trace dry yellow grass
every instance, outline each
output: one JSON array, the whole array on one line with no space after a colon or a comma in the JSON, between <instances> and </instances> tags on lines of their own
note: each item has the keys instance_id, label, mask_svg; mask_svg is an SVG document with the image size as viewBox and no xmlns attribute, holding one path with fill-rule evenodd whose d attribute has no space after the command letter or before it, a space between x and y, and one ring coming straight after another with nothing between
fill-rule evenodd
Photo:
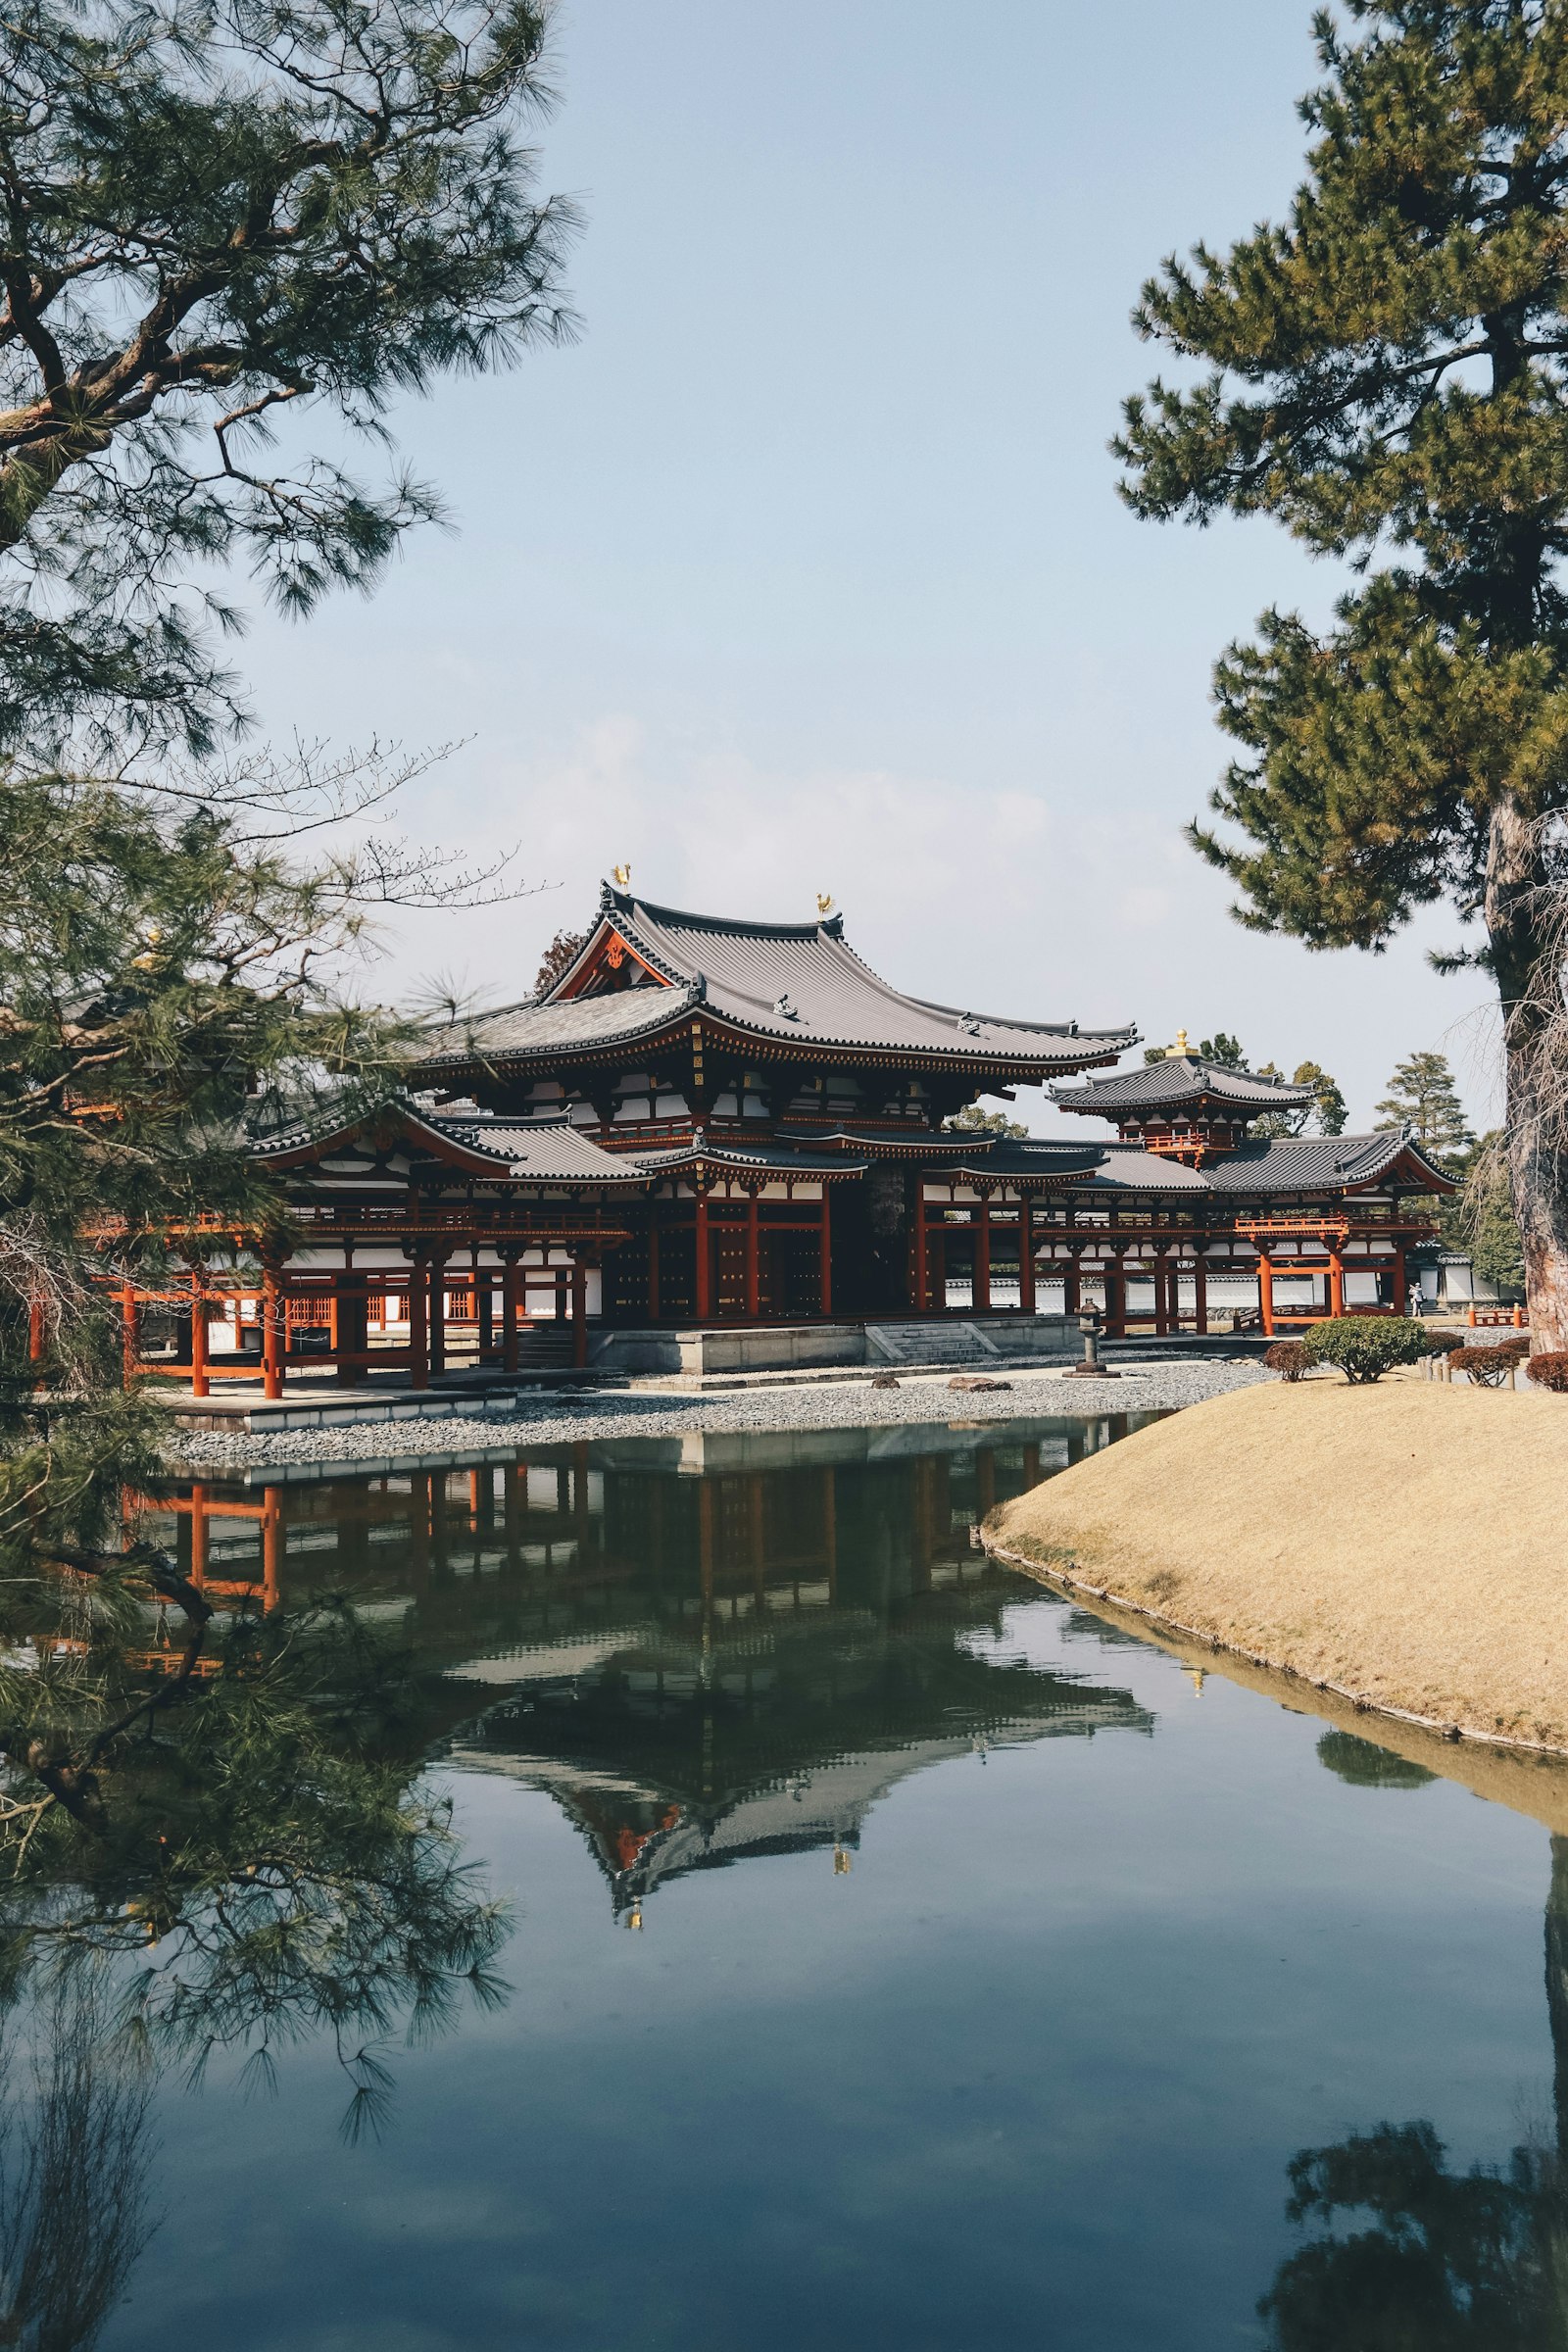
<instances>
[{"instance_id":1,"label":"dry yellow grass","mask_svg":"<svg viewBox=\"0 0 1568 2352\"><path fill-rule=\"evenodd\" d=\"M1354 1389L1335 1380L1251 1388L1184 1411L1073 1467L994 1514L989 1533L1011 1555L1069 1575L1203 1637L1306 1678L1483 1738L1516 1740L1568 1749L1568 1400L1414 1382Z\"/></svg>"}]
</instances>

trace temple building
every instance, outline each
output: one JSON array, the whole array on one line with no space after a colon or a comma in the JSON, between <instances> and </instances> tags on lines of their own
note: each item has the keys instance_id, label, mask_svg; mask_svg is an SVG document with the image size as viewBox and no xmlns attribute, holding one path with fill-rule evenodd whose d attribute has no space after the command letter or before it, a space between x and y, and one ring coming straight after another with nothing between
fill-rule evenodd
<instances>
[{"instance_id":1,"label":"temple building","mask_svg":"<svg viewBox=\"0 0 1568 2352\"><path fill-rule=\"evenodd\" d=\"M635 1371L674 1367L670 1333L754 1334L746 1363L834 1362L865 1334L957 1317L1041 1343L1047 1323L1097 1306L1110 1334L1206 1332L1215 1313L1263 1329L1340 1311L1403 1311L1408 1248L1432 1236L1431 1198L1454 1188L1406 1130L1327 1139L1285 1133L1310 1110L1309 1091L1176 1051L1156 1061L1115 1071L1138 1032L994 1016L900 993L856 956L826 902L814 923L764 923L680 912L607 884L581 949L543 993L431 1037L400 1100L368 1118L321 1116L256 1140L257 1159L274 1174L297 1236L287 1256L254 1252L248 1281L212 1259L191 1268L195 1306L171 1342L201 1395L211 1377L259 1371L274 1396L295 1362L353 1383L396 1368L421 1389L462 1359L511 1372L546 1359ZM1060 1108L1112 1123L1115 1136L1015 1140L951 1122L982 1097L1007 1101L1016 1087L1048 1087ZM136 1300L126 1300L128 1358L141 1360Z\"/></svg>"}]
</instances>

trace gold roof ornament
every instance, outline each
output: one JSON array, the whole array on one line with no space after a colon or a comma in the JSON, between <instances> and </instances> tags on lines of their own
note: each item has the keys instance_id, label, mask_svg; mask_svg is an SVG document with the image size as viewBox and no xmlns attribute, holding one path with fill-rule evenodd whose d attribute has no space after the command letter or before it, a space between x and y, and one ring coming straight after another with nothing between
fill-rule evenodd
<instances>
[{"instance_id":1,"label":"gold roof ornament","mask_svg":"<svg viewBox=\"0 0 1568 2352\"><path fill-rule=\"evenodd\" d=\"M613 880L618 888L624 889L629 886L632 868L629 860L612 866L612 871Z\"/></svg>"},{"instance_id":2,"label":"gold roof ornament","mask_svg":"<svg viewBox=\"0 0 1568 2352\"><path fill-rule=\"evenodd\" d=\"M851 1855L840 1843L835 1841L833 1865L835 1875L849 1875L851 1868Z\"/></svg>"},{"instance_id":3,"label":"gold roof ornament","mask_svg":"<svg viewBox=\"0 0 1568 2352\"><path fill-rule=\"evenodd\" d=\"M815 903L819 916L824 918L830 915L834 908L834 900L831 893L816 893Z\"/></svg>"},{"instance_id":4,"label":"gold roof ornament","mask_svg":"<svg viewBox=\"0 0 1568 2352\"><path fill-rule=\"evenodd\" d=\"M1184 1026L1178 1030L1175 1044L1166 1051L1166 1058L1187 1057L1191 1052L1187 1031Z\"/></svg>"}]
</instances>

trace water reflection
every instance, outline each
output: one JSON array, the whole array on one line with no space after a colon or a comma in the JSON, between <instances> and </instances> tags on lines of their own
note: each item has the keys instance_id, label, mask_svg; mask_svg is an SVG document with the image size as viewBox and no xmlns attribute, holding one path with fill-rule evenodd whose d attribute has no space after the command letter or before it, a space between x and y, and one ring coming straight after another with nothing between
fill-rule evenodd
<instances>
[{"instance_id":1,"label":"water reflection","mask_svg":"<svg viewBox=\"0 0 1568 2352\"><path fill-rule=\"evenodd\" d=\"M1322 2106L1320 2083L1377 2000L1360 1945L1364 1903L1397 2008L1420 1936L1451 1960L1452 1880L1424 1914L1382 1892L1389 1828L1442 1844L1448 1785L1370 1739L1277 1710L1216 1676L1198 1706L1168 1658L991 1563L970 1534L984 1512L1129 1424L1037 1423L564 1447L323 1478L185 1486L150 1500L142 1520L224 1616L228 1690L195 1696L173 1751L117 1767L115 1842L87 1866L75 1848L0 1895L0 1932L25 1913L110 1964L50 1979L0 2100L0 2339L66 2352L94 2343L157 2215L186 2183L161 2181L147 2115L159 2068L220 2050L309 2043L284 2098L314 2097L317 2054L347 2065L353 2103L374 2109L403 2028L448 2018L471 1972L483 2000L506 1929L446 1828L442 1788L492 1835L521 1897L511 2009L428 2061L378 2148L337 2153L320 2103L282 2176L237 2101L173 2110L238 2179L225 2228L263 2177L307 2275L347 2278L343 2342L373 2342L429 2284L424 2340L604 2342L634 2303L652 2343L805 2340L808 2304L823 2344L1031 2339L1048 2275L1062 2345L1269 2341L1286 2352L1568 2352L1568 1841L1553 1841L1545 1979L1557 2099L1551 2126L1480 2139L1442 2103L1447 2041L1473 2029L1474 1988L1458 1982L1412 1995L1414 2061L1386 2093L1348 2066ZM281 2339L266 2294L239 2325L256 2250L235 2234L186 2318L248 2347ZM159 2341L172 2263L154 2251L113 2343ZM1465 2170L1429 2115L1462 2144L1515 2148L1501 2166ZM447 2195L417 2246L382 2226ZM1510 2046L1546 2080L1539 2007ZM1529 1911L1526 1993L1539 2001L1539 1909ZM603 2231L602 2213L638 2213L638 2231ZM1103 2316L1141 2266L1151 2288ZM1334 1840L1374 1822L1354 1856Z\"/></svg>"},{"instance_id":2,"label":"water reflection","mask_svg":"<svg viewBox=\"0 0 1568 2352\"><path fill-rule=\"evenodd\" d=\"M257 1498L201 1488L172 1499L167 1532L195 1575L231 1584L255 1578L275 1607L337 1592L367 1611L395 1612L427 1673L430 1707L454 1761L514 1775L550 1792L580 1831L609 1884L612 1916L641 1927L646 1899L669 1878L747 1857L823 1847L846 1869L871 1805L908 1772L991 1744L1117 1729L1149 1734L1153 1718L1124 1691L985 1656L1004 1607L1030 1589L977 1548L971 1530L995 1504L1123 1434L1139 1417L1009 1424L1004 1443L962 1427L582 1446L451 1470L388 1472L361 1481L274 1487Z\"/></svg>"},{"instance_id":3,"label":"water reflection","mask_svg":"<svg viewBox=\"0 0 1568 2352\"><path fill-rule=\"evenodd\" d=\"M1554 1836L1545 1924L1545 1978L1553 2055L1554 2114L1550 2131L1514 2146L1505 2165L1455 2171L1431 2120L1379 2124L1334 2144L1301 2149L1289 2166L1288 2219L1317 2233L1288 2258L1258 2307L1276 2352L1560 2352L1568 2342L1568 1839ZM1359 1738L1332 1732L1318 1745L1324 1764L1359 1787L1408 1788L1436 1777Z\"/></svg>"}]
</instances>

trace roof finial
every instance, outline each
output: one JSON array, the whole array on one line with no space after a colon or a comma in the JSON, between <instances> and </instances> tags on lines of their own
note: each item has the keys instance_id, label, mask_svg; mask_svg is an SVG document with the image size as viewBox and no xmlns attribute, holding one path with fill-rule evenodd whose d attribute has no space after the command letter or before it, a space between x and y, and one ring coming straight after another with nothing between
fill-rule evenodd
<instances>
[{"instance_id":1,"label":"roof finial","mask_svg":"<svg viewBox=\"0 0 1568 2352\"><path fill-rule=\"evenodd\" d=\"M1175 1044L1167 1050L1166 1058L1187 1057L1191 1052L1187 1030L1183 1027L1178 1029Z\"/></svg>"},{"instance_id":2,"label":"roof finial","mask_svg":"<svg viewBox=\"0 0 1568 2352\"><path fill-rule=\"evenodd\" d=\"M617 887L623 890L629 886L632 868L629 860L612 866L612 877Z\"/></svg>"},{"instance_id":3,"label":"roof finial","mask_svg":"<svg viewBox=\"0 0 1568 2352\"><path fill-rule=\"evenodd\" d=\"M819 917L825 918L832 913L834 906L834 901L831 893L816 893L815 903Z\"/></svg>"}]
</instances>

